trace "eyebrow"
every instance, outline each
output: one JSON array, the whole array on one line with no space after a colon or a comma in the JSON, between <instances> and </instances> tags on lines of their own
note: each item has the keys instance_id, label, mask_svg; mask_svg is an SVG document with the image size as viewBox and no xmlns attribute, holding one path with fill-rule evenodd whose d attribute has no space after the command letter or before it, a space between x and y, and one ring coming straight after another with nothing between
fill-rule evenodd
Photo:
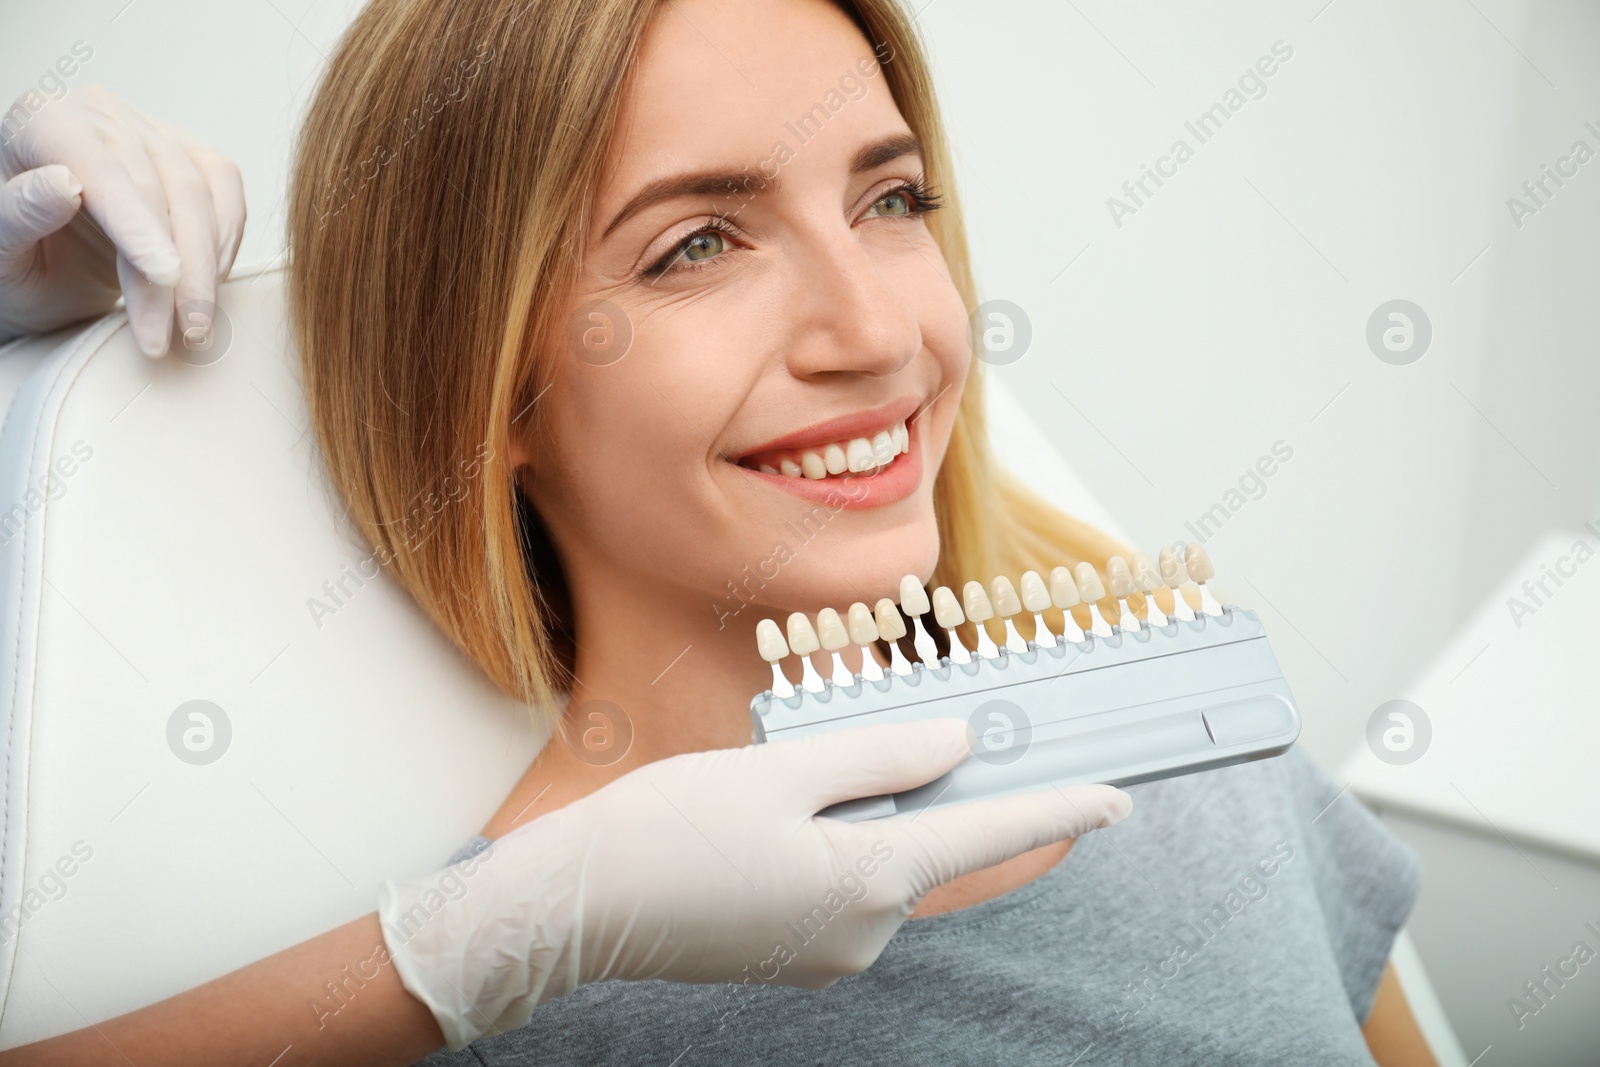
<instances>
[{"instance_id":1,"label":"eyebrow","mask_svg":"<svg viewBox=\"0 0 1600 1067\"><path fill-rule=\"evenodd\" d=\"M775 192L779 187L779 177L766 178L756 169L747 167L730 171L699 171L665 177L651 182L633 196L609 223L601 236L602 240L632 216L657 203L682 197L699 196L729 197L744 188ZM907 155L924 156L923 146L915 136L908 134L893 134L863 146L851 156L848 173L854 175L869 171Z\"/></svg>"}]
</instances>

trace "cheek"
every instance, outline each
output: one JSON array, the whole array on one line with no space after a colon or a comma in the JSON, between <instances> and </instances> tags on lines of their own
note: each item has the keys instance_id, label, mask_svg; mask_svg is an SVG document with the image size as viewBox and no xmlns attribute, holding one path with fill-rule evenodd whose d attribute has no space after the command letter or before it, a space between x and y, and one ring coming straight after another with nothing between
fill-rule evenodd
<instances>
[{"instance_id":1,"label":"cheek","mask_svg":"<svg viewBox=\"0 0 1600 1067\"><path fill-rule=\"evenodd\" d=\"M568 554L593 554L619 561L678 570L688 556L685 545L708 533L716 522L712 508L711 443L738 405L738 392L704 363L711 358L676 336L659 329L638 331L625 358L603 367L570 360L539 404L550 404L552 450L542 457L535 498L548 522L567 543Z\"/></svg>"}]
</instances>

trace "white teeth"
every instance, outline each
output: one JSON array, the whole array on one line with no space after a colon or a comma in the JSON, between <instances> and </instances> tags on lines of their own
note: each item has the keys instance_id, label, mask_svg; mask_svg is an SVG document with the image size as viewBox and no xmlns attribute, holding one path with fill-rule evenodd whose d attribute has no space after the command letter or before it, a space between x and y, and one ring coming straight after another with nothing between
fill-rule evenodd
<instances>
[{"instance_id":1,"label":"white teeth","mask_svg":"<svg viewBox=\"0 0 1600 1067\"><path fill-rule=\"evenodd\" d=\"M964 609L966 617L975 622L982 622L994 617L994 609L982 584L976 581L968 581L963 588Z\"/></svg>"},{"instance_id":2,"label":"white teeth","mask_svg":"<svg viewBox=\"0 0 1600 1067\"><path fill-rule=\"evenodd\" d=\"M904 621L897 610L893 601L887 598L881 598L875 606L875 621L881 638L890 641L896 641L905 636L907 632Z\"/></svg>"},{"instance_id":3,"label":"white teeth","mask_svg":"<svg viewBox=\"0 0 1600 1067\"><path fill-rule=\"evenodd\" d=\"M859 645L867 645L879 640L879 632L872 613L865 603L858 602L851 605L847 614L847 625L851 641Z\"/></svg>"},{"instance_id":4,"label":"white teeth","mask_svg":"<svg viewBox=\"0 0 1600 1067\"><path fill-rule=\"evenodd\" d=\"M786 456L778 459L776 469L769 463L759 464L758 469L766 473L818 479L845 474L874 474L895 461L896 457L910 451L909 430L905 423L901 422L870 437L860 437L799 451L793 458Z\"/></svg>"},{"instance_id":5,"label":"white teeth","mask_svg":"<svg viewBox=\"0 0 1600 1067\"><path fill-rule=\"evenodd\" d=\"M841 617L836 610L830 607L822 609L818 614L816 631L822 648L829 651L836 651L845 647L849 642L849 635Z\"/></svg>"},{"instance_id":6,"label":"white teeth","mask_svg":"<svg viewBox=\"0 0 1600 1067\"><path fill-rule=\"evenodd\" d=\"M1024 573L1021 580L1021 597L1023 605L1030 612L1041 613L1051 607L1051 600L1041 575L1031 570Z\"/></svg>"},{"instance_id":7,"label":"white teeth","mask_svg":"<svg viewBox=\"0 0 1600 1067\"><path fill-rule=\"evenodd\" d=\"M789 646L776 622L770 619L762 619L757 626L757 636L760 655L770 663L777 663L790 654Z\"/></svg>"},{"instance_id":8,"label":"white teeth","mask_svg":"<svg viewBox=\"0 0 1600 1067\"><path fill-rule=\"evenodd\" d=\"M953 629L961 625L965 620L961 607L953 591L943 585L935 589L932 599L933 609L937 623L947 629Z\"/></svg>"},{"instance_id":9,"label":"white teeth","mask_svg":"<svg viewBox=\"0 0 1600 1067\"><path fill-rule=\"evenodd\" d=\"M1189 576L1198 583L1203 584L1215 577L1215 568L1203 547L1198 542L1191 542L1186 546L1185 555L1185 563Z\"/></svg>"},{"instance_id":10,"label":"white teeth","mask_svg":"<svg viewBox=\"0 0 1600 1067\"><path fill-rule=\"evenodd\" d=\"M1073 575L1065 566L1058 566L1052 569L1049 580L1049 589L1052 602L1056 608L1066 610L1080 604L1081 598Z\"/></svg>"},{"instance_id":11,"label":"white teeth","mask_svg":"<svg viewBox=\"0 0 1600 1067\"><path fill-rule=\"evenodd\" d=\"M996 576L990 583L991 600L997 614L1004 619L1020 613L1022 607L1014 587L1006 576Z\"/></svg>"},{"instance_id":12,"label":"white teeth","mask_svg":"<svg viewBox=\"0 0 1600 1067\"><path fill-rule=\"evenodd\" d=\"M922 616L930 610L928 595L921 582L915 575L907 575L902 578L900 585L900 606L908 616Z\"/></svg>"},{"instance_id":13,"label":"white teeth","mask_svg":"<svg viewBox=\"0 0 1600 1067\"><path fill-rule=\"evenodd\" d=\"M1080 595L1085 602L1092 604L1106 597L1106 591L1103 583L1098 573L1090 562L1084 561L1076 565L1074 572Z\"/></svg>"},{"instance_id":14,"label":"white teeth","mask_svg":"<svg viewBox=\"0 0 1600 1067\"><path fill-rule=\"evenodd\" d=\"M800 656L808 656L821 648L818 636L809 619L804 613L791 613L787 620L788 644L794 654Z\"/></svg>"}]
</instances>

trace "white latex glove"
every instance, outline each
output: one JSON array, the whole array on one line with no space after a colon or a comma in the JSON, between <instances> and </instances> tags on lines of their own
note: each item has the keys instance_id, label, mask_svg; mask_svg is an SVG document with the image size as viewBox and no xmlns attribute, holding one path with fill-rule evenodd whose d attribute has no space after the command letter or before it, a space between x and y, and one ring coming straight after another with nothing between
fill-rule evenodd
<instances>
[{"instance_id":1,"label":"white latex glove","mask_svg":"<svg viewBox=\"0 0 1600 1067\"><path fill-rule=\"evenodd\" d=\"M176 307L184 310L183 328L210 331L217 282L230 271L246 221L243 188L236 166L192 136L155 120L100 87L83 85L32 114L18 99L0 140L0 340L46 331L110 311L121 289L135 339L143 352L156 357L167 351Z\"/></svg>"},{"instance_id":2,"label":"white latex glove","mask_svg":"<svg viewBox=\"0 0 1600 1067\"><path fill-rule=\"evenodd\" d=\"M516 828L475 858L425 878L383 884L378 911L390 955L406 989L431 1009L453 1051L487 1033L526 1026L536 1005L593 981L660 978L685 982L766 982L820 989L868 967L925 894L953 878L1124 818L1133 806L1129 795L1104 785L1066 787L855 824L813 815L834 802L909 789L938 777L972 753L968 727L961 719L883 725L780 742L677 756L638 768L587 797Z\"/></svg>"}]
</instances>

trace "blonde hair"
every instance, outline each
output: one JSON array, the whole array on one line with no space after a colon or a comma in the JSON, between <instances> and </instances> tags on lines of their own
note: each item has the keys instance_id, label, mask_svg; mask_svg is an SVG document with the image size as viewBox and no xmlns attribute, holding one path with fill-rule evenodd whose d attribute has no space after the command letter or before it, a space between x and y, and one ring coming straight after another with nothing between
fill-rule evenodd
<instances>
[{"instance_id":1,"label":"blonde hair","mask_svg":"<svg viewBox=\"0 0 1600 1067\"><path fill-rule=\"evenodd\" d=\"M537 515L516 489L507 449L513 420L537 447L542 425L536 400L551 378L538 353L560 329L628 72L659 0L373 0L356 18L332 56L300 135L289 198L289 299L308 406L328 472L356 528L434 622L507 693L529 704L552 725L571 673L573 623L564 577ZM957 587L966 580L1087 560L1098 566L1125 549L1110 537L1048 505L993 464L986 437L981 366L974 362L933 493L942 550L932 582ZM921 43L897 0L837 0L882 58L887 85L924 152L925 174L946 205L928 218L968 312L978 303L945 137Z\"/></svg>"}]
</instances>

